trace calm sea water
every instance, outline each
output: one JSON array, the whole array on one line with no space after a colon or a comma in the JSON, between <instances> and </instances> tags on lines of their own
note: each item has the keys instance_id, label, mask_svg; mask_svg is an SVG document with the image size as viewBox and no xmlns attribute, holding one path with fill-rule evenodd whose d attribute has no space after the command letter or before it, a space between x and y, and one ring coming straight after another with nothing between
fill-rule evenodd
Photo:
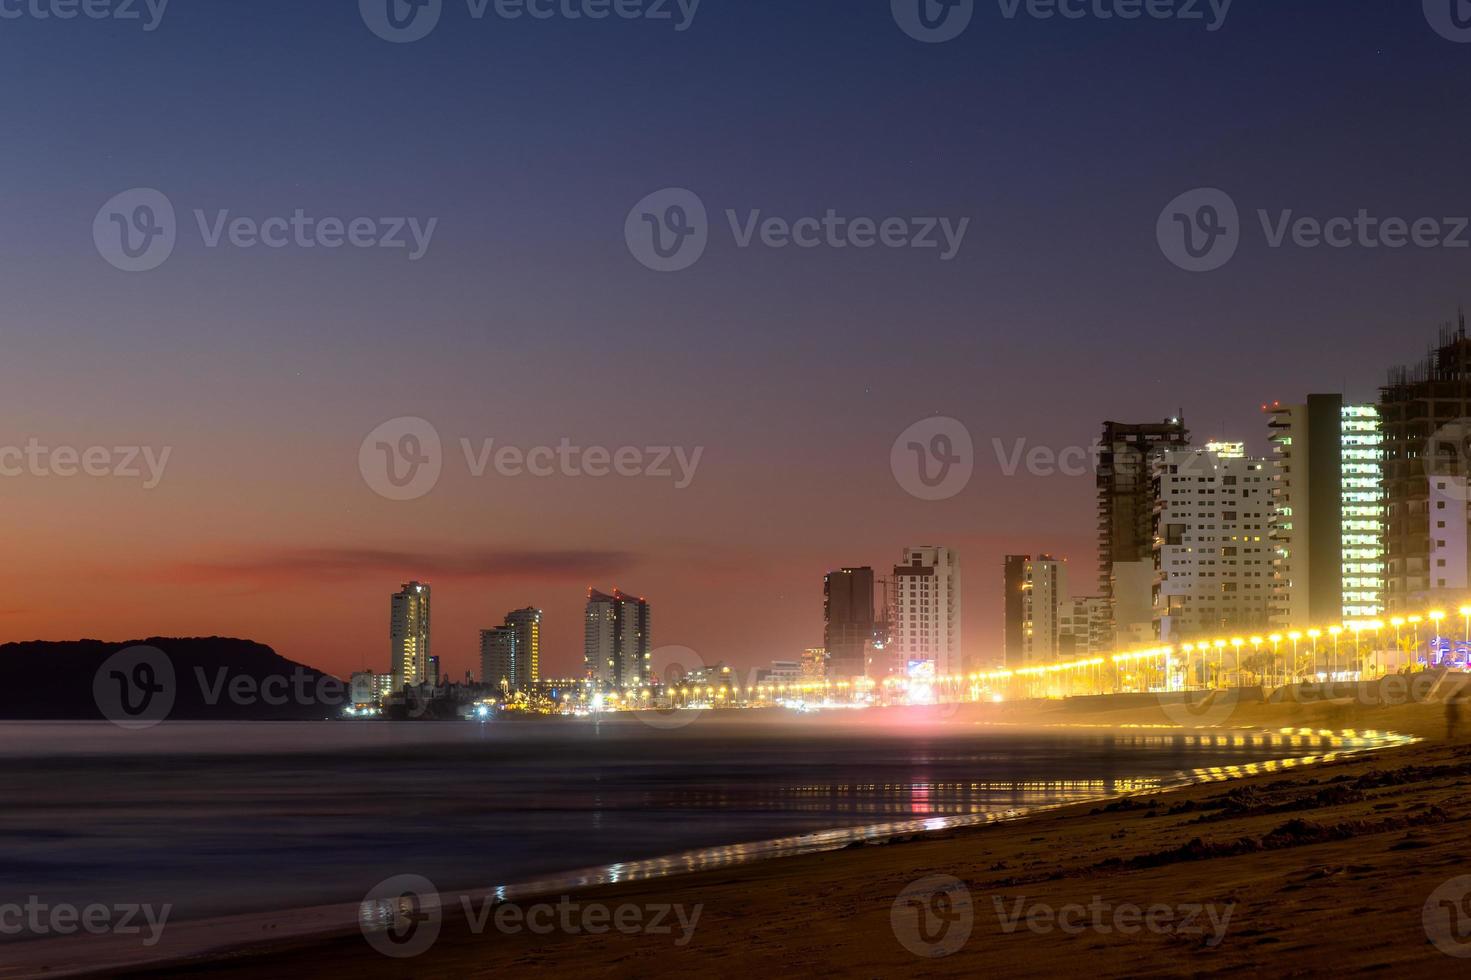
<instances>
[{"instance_id":1,"label":"calm sea water","mask_svg":"<svg viewBox=\"0 0 1471 980\"><path fill-rule=\"evenodd\" d=\"M631 720L510 723L408 723L168 724L137 733L89 723L0 723L0 895L41 896L51 903L170 903L174 921L358 900L389 874L421 873L443 888L492 888L592 866L650 858L693 849L917 818L990 813L1156 786L1201 767L1241 764L1298 753L1247 746L1202 746L1189 740L1147 735L1090 735L900 724L881 728L855 718L755 720L733 724L707 717L680 731L661 731Z\"/></svg>"}]
</instances>

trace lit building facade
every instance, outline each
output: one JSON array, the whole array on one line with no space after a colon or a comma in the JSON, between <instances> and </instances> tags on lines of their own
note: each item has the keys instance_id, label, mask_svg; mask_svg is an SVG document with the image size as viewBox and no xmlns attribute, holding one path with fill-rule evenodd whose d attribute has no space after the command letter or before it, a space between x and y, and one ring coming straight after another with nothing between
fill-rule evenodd
<instances>
[{"instance_id":1,"label":"lit building facade","mask_svg":"<svg viewBox=\"0 0 1471 980\"><path fill-rule=\"evenodd\" d=\"M480 630L480 658L481 682L507 693L516 690L517 632L509 626Z\"/></svg>"},{"instance_id":2,"label":"lit building facade","mask_svg":"<svg viewBox=\"0 0 1471 980\"><path fill-rule=\"evenodd\" d=\"M1302 404L1266 406L1274 451L1271 470L1273 563L1271 623L1276 626L1373 620L1384 612L1385 571L1384 538L1386 530L1382 464L1383 446L1377 407L1344 404L1341 394L1313 394Z\"/></svg>"},{"instance_id":3,"label":"lit building facade","mask_svg":"<svg viewBox=\"0 0 1471 980\"><path fill-rule=\"evenodd\" d=\"M895 659L912 676L930 674L941 676L964 672L960 564L958 555L953 549L934 546L905 548L903 564L895 566L891 583L891 636L889 641Z\"/></svg>"},{"instance_id":4,"label":"lit building facade","mask_svg":"<svg viewBox=\"0 0 1471 980\"><path fill-rule=\"evenodd\" d=\"M1007 628L1007 666L1012 668L1054 661L1061 655L1062 615L1070 611L1066 563L1044 554L1034 558L1027 556L1007 556L1006 584L1008 609Z\"/></svg>"},{"instance_id":5,"label":"lit building facade","mask_svg":"<svg viewBox=\"0 0 1471 980\"><path fill-rule=\"evenodd\" d=\"M827 654L827 672L832 677L849 679L865 675L867 658L876 635L874 604L874 573L871 567L842 568L831 572L824 577L824 641Z\"/></svg>"},{"instance_id":6,"label":"lit building facade","mask_svg":"<svg viewBox=\"0 0 1471 980\"><path fill-rule=\"evenodd\" d=\"M649 683L651 674L650 608L647 601L615 591L611 595L590 589L585 614L584 663L590 679L605 688L618 690L642 686Z\"/></svg>"},{"instance_id":7,"label":"lit building facade","mask_svg":"<svg viewBox=\"0 0 1471 980\"><path fill-rule=\"evenodd\" d=\"M530 690L541 680L540 665L542 610L531 606L506 613L504 627L513 630L516 635L515 659L510 680L514 690Z\"/></svg>"},{"instance_id":8,"label":"lit building facade","mask_svg":"<svg viewBox=\"0 0 1471 980\"><path fill-rule=\"evenodd\" d=\"M1191 437L1181 418L1172 418L1156 423L1105 422L1098 450L1096 483L1099 562L1099 594L1108 600L1115 642L1120 648L1152 639L1154 631L1152 595L1154 576L1154 506L1153 460L1158 453L1188 447Z\"/></svg>"},{"instance_id":9,"label":"lit building facade","mask_svg":"<svg viewBox=\"0 0 1471 980\"><path fill-rule=\"evenodd\" d=\"M395 690L401 690L406 685L420 685L428 682L431 652L430 645L430 586L414 581L403 585L400 591L391 597L390 629L390 668Z\"/></svg>"},{"instance_id":10,"label":"lit building facade","mask_svg":"<svg viewBox=\"0 0 1471 980\"><path fill-rule=\"evenodd\" d=\"M1214 636L1223 630L1261 629L1269 624L1272 556L1270 539L1272 508L1267 460L1197 450L1182 450L1160 453L1154 464L1158 501L1156 509L1154 612L1157 638L1170 642Z\"/></svg>"}]
</instances>

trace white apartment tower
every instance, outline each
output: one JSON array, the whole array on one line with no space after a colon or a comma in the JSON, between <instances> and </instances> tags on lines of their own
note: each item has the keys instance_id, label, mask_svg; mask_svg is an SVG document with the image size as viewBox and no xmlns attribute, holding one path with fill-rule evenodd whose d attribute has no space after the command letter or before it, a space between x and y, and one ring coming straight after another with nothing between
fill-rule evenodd
<instances>
[{"instance_id":1,"label":"white apartment tower","mask_svg":"<svg viewBox=\"0 0 1471 980\"><path fill-rule=\"evenodd\" d=\"M966 669L962 652L961 584L959 557L953 549L933 545L905 548L903 563L894 567L891 589L891 642L895 650L894 659L910 675L932 671L939 676L963 673Z\"/></svg>"},{"instance_id":2,"label":"white apartment tower","mask_svg":"<svg viewBox=\"0 0 1471 980\"><path fill-rule=\"evenodd\" d=\"M430 659L430 586L413 580L403 585L400 591L391 597L390 631L390 670L395 690L401 690L406 685L419 685L428 682Z\"/></svg>"},{"instance_id":3,"label":"white apartment tower","mask_svg":"<svg viewBox=\"0 0 1471 980\"><path fill-rule=\"evenodd\" d=\"M1049 555L1044 554L1026 562L1024 568L1023 607L1022 662L1026 665L1054 662L1061 654L1061 620L1065 612L1070 612L1066 564Z\"/></svg>"},{"instance_id":4,"label":"white apartment tower","mask_svg":"<svg viewBox=\"0 0 1471 980\"><path fill-rule=\"evenodd\" d=\"M1211 449L1170 451L1159 456L1154 466L1158 490L1156 509L1154 614L1158 638L1168 642L1216 638L1223 632L1263 629L1269 621L1272 557L1270 538L1272 513L1268 460L1246 457L1238 444L1215 444Z\"/></svg>"},{"instance_id":5,"label":"white apartment tower","mask_svg":"<svg viewBox=\"0 0 1471 980\"><path fill-rule=\"evenodd\" d=\"M1383 473L1383 439L1377 407L1344 404L1341 394L1313 394L1300 404L1266 406L1275 456L1272 464L1273 512L1272 540L1274 551L1271 611L1271 625L1283 627L1374 620L1385 611L1386 566L1385 555L1386 513Z\"/></svg>"}]
</instances>

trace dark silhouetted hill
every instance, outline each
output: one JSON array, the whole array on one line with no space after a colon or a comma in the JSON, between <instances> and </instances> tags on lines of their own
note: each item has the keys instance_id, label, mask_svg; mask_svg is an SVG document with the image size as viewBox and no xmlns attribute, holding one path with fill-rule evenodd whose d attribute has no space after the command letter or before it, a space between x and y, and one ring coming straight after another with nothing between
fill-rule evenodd
<instances>
[{"instance_id":1,"label":"dark silhouetted hill","mask_svg":"<svg viewBox=\"0 0 1471 980\"><path fill-rule=\"evenodd\" d=\"M116 701L118 686L133 677L140 657L148 662L150 685L173 692L166 720L314 720L339 717L347 685L316 670L283 658L265 645L247 640L220 637L188 638L154 637L137 641L111 642L89 639L60 642L37 641L0 644L0 720L102 720L108 716L99 702ZM145 650L126 663L108 659L122 651L138 647L155 648L156 653ZM110 664L99 680L99 669Z\"/></svg>"}]
</instances>

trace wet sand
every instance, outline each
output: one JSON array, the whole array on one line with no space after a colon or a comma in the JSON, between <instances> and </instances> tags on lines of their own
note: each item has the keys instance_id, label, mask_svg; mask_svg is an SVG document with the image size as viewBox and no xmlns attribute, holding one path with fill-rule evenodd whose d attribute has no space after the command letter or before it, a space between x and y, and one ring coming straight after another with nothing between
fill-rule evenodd
<instances>
[{"instance_id":1,"label":"wet sand","mask_svg":"<svg viewBox=\"0 0 1471 980\"><path fill-rule=\"evenodd\" d=\"M149 976L398 977L489 977L532 968L566 976L727 976L808 972L840 976L953 975L1054 976L1079 969L1098 977L1236 973L1286 975L1375 973L1394 976L1441 975L1464 964L1432 943L1425 924L1428 901L1433 928L1461 927L1441 939L1448 950L1471 955L1471 901L1446 883L1471 872L1471 743L1447 743L1440 703L1384 707L1322 703L1239 706L1230 724L1394 730L1426 739L1411 746L1108 803L1076 805L1016 821L652 881L601 886L572 894L567 901L618 906L701 908L689 940L671 914L668 933L498 931L493 920L479 933L450 902L436 943L412 959L393 959L373 949L360 933L257 946L148 972ZM1135 708L1124 714L1055 713L1052 724L1172 724ZM957 882L924 882L945 875Z\"/></svg>"}]
</instances>

